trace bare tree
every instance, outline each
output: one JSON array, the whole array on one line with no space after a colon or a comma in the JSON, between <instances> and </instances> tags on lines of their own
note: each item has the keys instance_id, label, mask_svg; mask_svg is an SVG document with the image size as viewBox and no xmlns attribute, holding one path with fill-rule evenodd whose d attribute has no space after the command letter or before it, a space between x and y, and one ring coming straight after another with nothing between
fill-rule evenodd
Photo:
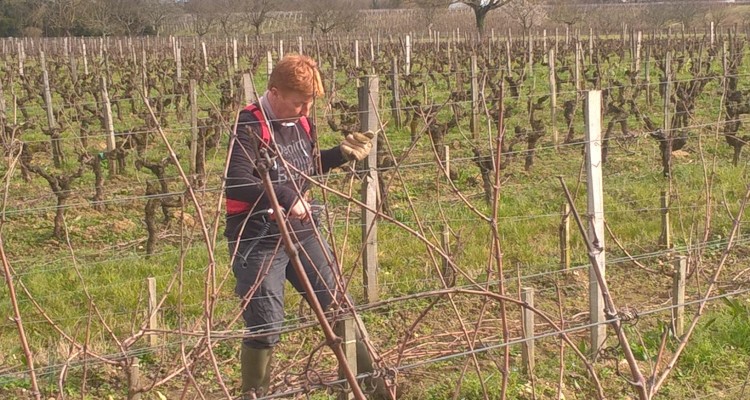
<instances>
[{"instance_id":1,"label":"bare tree","mask_svg":"<svg viewBox=\"0 0 750 400\"><path fill-rule=\"evenodd\" d=\"M666 27L669 23L675 20L673 13L674 6L662 4L654 4L641 7L639 16L641 23L650 28L657 28L657 29Z\"/></svg>"},{"instance_id":2,"label":"bare tree","mask_svg":"<svg viewBox=\"0 0 750 400\"><path fill-rule=\"evenodd\" d=\"M308 2L305 12L310 29L310 33L314 34L317 29L323 34L327 34L335 30L341 30L348 31L357 26L359 19L358 10L350 4L343 4L339 1L333 0L318 0Z\"/></svg>"},{"instance_id":3,"label":"bare tree","mask_svg":"<svg viewBox=\"0 0 750 400\"><path fill-rule=\"evenodd\" d=\"M429 26L433 24L440 12L446 8L447 4L445 0L413 0L413 4L420 10L421 17L425 24L425 26Z\"/></svg>"},{"instance_id":4,"label":"bare tree","mask_svg":"<svg viewBox=\"0 0 750 400\"><path fill-rule=\"evenodd\" d=\"M540 24L546 17L546 13L541 0L516 0L507 5L504 9L504 11L508 17L515 21L522 28L523 36L526 37L532 28Z\"/></svg>"},{"instance_id":5,"label":"bare tree","mask_svg":"<svg viewBox=\"0 0 750 400\"><path fill-rule=\"evenodd\" d=\"M485 25L485 19L487 14L491 11L507 4L515 0L459 0L455 2L466 4L474 11L476 21L476 25L480 35L484 35Z\"/></svg>"},{"instance_id":6,"label":"bare tree","mask_svg":"<svg viewBox=\"0 0 750 400\"><path fill-rule=\"evenodd\" d=\"M242 6L241 0L213 0L213 4L215 12L216 19L221 27L223 34L229 36L236 31L239 22L238 17L238 12Z\"/></svg>"},{"instance_id":7,"label":"bare tree","mask_svg":"<svg viewBox=\"0 0 750 400\"><path fill-rule=\"evenodd\" d=\"M571 28L586 18L590 7L578 5L567 0L553 0L548 3L549 7L548 17L555 22L561 23Z\"/></svg>"},{"instance_id":8,"label":"bare tree","mask_svg":"<svg viewBox=\"0 0 750 400\"><path fill-rule=\"evenodd\" d=\"M269 19L270 13L275 10L276 1L270 0L240 0L240 4L239 11L243 17L243 20L249 22L255 29L256 37L260 36L261 30L263 26Z\"/></svg>"},{"instance_id":9,"label":"bare tree","mask_svg":"<svg viewBox=\"0 0 750 400\"><path fill-rule=\"evenodd\" d=\"M76 28L82 27L85 4L84 0L50 0L44 3L45 9L45 26L50 30L46 33L53 35L70 36L76 32Z\"/></svg>"},{"instance_id":10,"label":"bare tree","mask_svg":"<svg viewBox=\"0 0 750 400\"><path fill-rule=\"evenodd\" d=\"M217 19L217 15L215 11L215 6L213 0L191 0L184 4L185 11L191 15L193 19L193 27L196 34L201 37L210 32Z\"/></svg>"},{"instance_id":11,"label":"bare tree","mask_svg":"<svg viewBox=\"0 0 750 400\"><path fill-rule=\"evenodd\" d=\"M698 22L700 16L704 16L708 13L708 9L704 4L689 2L685 2L687 3L681 4L677 7L674 7L672 12L674 20L682 24L685 29L693 28L694 23Z\"/></svg>"}]
</instances>

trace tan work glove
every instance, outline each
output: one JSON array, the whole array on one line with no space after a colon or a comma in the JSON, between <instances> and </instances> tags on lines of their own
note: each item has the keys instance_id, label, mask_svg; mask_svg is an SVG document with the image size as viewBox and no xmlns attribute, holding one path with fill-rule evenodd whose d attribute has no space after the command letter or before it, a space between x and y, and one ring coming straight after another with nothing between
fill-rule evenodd
<instances>
[{"instance_id":1,"label":"tan work glove","mask_svg":"<svg viewBox=\"0 0 750 400\"><path fill-rule=\"evenodd\" d=\"M376 136L371 130L363 133L355 132L348 135L342 140L340 147L342 153L347 160L352 161L359 161L364 159L369 154L372 147L372 139Z\"/></svg>"}]
</instances>

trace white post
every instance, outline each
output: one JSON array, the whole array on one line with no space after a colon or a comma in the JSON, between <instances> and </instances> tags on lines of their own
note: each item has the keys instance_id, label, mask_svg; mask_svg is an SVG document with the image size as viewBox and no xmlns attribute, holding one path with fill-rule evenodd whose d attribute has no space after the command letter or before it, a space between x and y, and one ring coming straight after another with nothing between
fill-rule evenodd
<instances>
[{"instance_id":1,"label":"white post","mask_svg":"<svg viewBox=\"0 0 750 400\"><path fill-rule=\"evenodd\" d=\"M586 92L586 111L585 115L586 145L586 157L588 212L589 223L588 230L588 237L595 249L594 256L600 269L601 276L605 277L604 217L603 201L601 120L602 108L602 94L599 90ZM604 303L601 289L598 282L596 273L592 264L589 273L590 321L593 325L590 330L592 354L596 354L603 344L606 334L606 329L604 311Z\"/></svg>"},{"instance_id":2,"label":"white post","mask_svg":"<svg viewBox=\"0 0 750 400\"><path fill-rule=\"evenodd\" d=\"M405 75L410 75L411 57L411 39L409 35L407 35L406 38L406 44L405 65Z\"/></svg>"}]
</instances>

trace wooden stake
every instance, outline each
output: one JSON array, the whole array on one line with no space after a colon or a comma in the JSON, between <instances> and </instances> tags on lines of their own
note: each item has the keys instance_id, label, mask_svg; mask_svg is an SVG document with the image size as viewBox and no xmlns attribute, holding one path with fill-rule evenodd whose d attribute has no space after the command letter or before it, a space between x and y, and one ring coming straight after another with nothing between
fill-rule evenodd
<instances>
[{"instance_id":1,"label":"wooden stake","mask_svg":"<svg viewBox=\"0 0 750 400\"><path fill-rule=\"evenodd\" d=\"M400 91L399 81L398 64L398 60L397 56L393 56L392 63L392 74L391 74L393 102L392 107L392 113L397 129L402 129L402 120L400 110L401 110Z\"/></svg>"},{"instance_id":2,"label":"wooden stake","mask_svg":"<svg viewBox=\"0 0 750 400\"><path fill-rule=\"evenodd\" d=\"M108 93L106 77L101 77L100 82L102 93L104 123L104 127L106 134L107 141L108 167L110 177L117 175L120 171L118 171L118 167L114 153L116 146L110 99Z\"/></svg>"},{"instance_id":3,"label":"wooden stake","mask_svg":"<svg viewBox=\"0 0 750 400\"><path fill-rule=\"evenodd\" d=\"M152 277L147 278L148 298L148 330L154 331L159 328L157 314L158 311L157 306L156 279ZM155 333L151 332L149 336L149 343L152 348L159 344L159 336Z\"/></svg>"},{"instance_id":4,"label":"wooden stake","mask_svg":"<svg viewBox=\"0 0 750 400\"><path fill-rule=\"evenodd\" d=\"M356 376L358 372L357 365L356 336L356 326L354 318L345 318L338 321L334 326L335 333L341 340L341 348L343 352L350 371ZM338 400L347 400L354 399L354 395L349 388L340 392L337 397ZM338 376L342 379L346 379L345 371L339 366Z\"/></svg>"},{"instance_id":5,"label":"wooden stake","mask_svg":"<svg viewBox=\"0 0 750 400\"><path fill-rule=\"evenodd\" d=\"M369 304L379 300L379 291L377 275L378 266L377 251L378 246L377 235L377 224L376 215L378 194L377 145L377 141L373 141L373 146L369 155L363 161L363 167L364 175L362 179L362 201L365 206L362 210L363 273L363 280L365 295L365 302ZM377 76L364 76L359 89L359 109L361 117L361 131L372 131L380 134L377 117L378 113L376 106L379 95L379 80Z\"/></svg>"},{"instance_id":6,"label":"wooden stake","mask_svg":"<svg viewBox=\"0 0 750 400\"><path fill-rule=\"evenodd\" d=\"M679 256L674 262L672 297L672 303L674 307L672 310L672 326L673 334L680 339L684 332L684 311L687 263L687 256Z\"/></svg>"},{"instance_id":7,"label":"wooden stake","mask_svg":"<svg viewBox=\"0 0 750 400\"><path fill-rule=\"evenodd\" d=\"M478 125L479 103L479 93L477 71L477 59L476 55L471 55L471 110L470 129L474 139L478 139L479 133Z\"/></svg>"},{"instance_id":8,"label":"wooden stake","mask_svg":"<svg viewBox=\"0 0 750 400\"><path fill-rule=\"evenodd\" d=\"M594 256L600 269L601 276L605 277L604 215L603 202L603 193L601 151L602 144L601 131L602 100L601 91L587 91L586 96L585 130L586 154L588 213L590 218L588 230L588 238L592 243L595 250ZM589 271L590 321L593 325L590 331L591 336L590 347L592 354L596 354L603 344L606 336L606 329L604 311L605 306L602 294L593 264Z\"/></svg>"},{"instance_id":9,"label":"wooden stake","mask_svg":"<svg viewBox=\"0 0 750 400\"><path fill-rule=\"evenodd\" d=\"M190 152L190 173L196 173L197 158L198 154L197 153L199 131L198 126L198 116L197 93L197 82L194 78L189 81L189 94L191 110L191 129Z\"/></svg>"},{"instance_id":10,"label":"wooden stake","mask_svg":"<svg viewBox=\"0 0 750 400\"><path fill-rule=\"evenodd\" d=\"M661 191L660 199L661 207L661 219L662 227L661 234L659 240L659 245L667 249L672 249L671 234L671 229L669 207L670 207L669 200L669 194L665 191Z\"/></svg>"},{"instance_id":11,"label":"wooden stake","mask_svg":"<svg viewBox=\"0 0 750 400\"><path fill-rule=\"evenodd\" d=\"M535 317L533 312L529 308L525 307L522 310L522 318L523 334L524 340L522 344L522 361L527 375L532 376L535 365L535 343L533 339L535 332ZM528 307L534 307L534 289L529 287L522 288L521 299Z\"/></svg>"},{"instance_id":12,"label":"wooden stake","mask_svg":"<svg viewBox=\"0 0 750 400\"><path fill-rule=\"evenodd\" d=\"M570 232L570 206L566 201L561 208L561 223L559 228L560 246L560 258L561 268L564 270L568 270L571 265L571 260L570 241L571 237Z\"/></svg>"},{"instance_id":13,"label":"wooden stake","mask_svg":"<svg viewBox=\"0 0 750 400\"><path fill-rule=\"evenodd\" d=\"M557 106L556 76L555 55L555 51L551 48L548 53L549 76L550 94L550 113L554 148L558 149L559 143L557 121L557 114L556 110Z\"/></svg>"}]
</instances>

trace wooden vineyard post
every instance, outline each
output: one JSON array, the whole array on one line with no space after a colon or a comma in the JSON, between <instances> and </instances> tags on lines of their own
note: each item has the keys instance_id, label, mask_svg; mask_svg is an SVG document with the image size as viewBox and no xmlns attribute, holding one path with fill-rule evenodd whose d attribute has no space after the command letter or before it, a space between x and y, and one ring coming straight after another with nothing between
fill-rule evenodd
<instances>
[{"instance_id":1,"label":"wooden vineyard post","mask_svg":"<svg viewBox=\"0 0 750 400\"><path fill-rule=\"evenodd\" d=\"M663 130L664 139L666 142L666 146L663 155L662 153L664 174L666 176L671 176L671 165L672 141L671 139L673 135L671 129L671 89L672 91L671 77L672 73L671 68L671 62L672 58L671 51L667 51L665 58L665 75L666 79L664 92L663 105L663 115L664 113Z\"/></svg>"},{"instance_id":2,"label":"wooden vineyard post","mask_svg":"<svg viewBox=\"0 0 750 400\"><path fill-rule=\"evenodd\" d=\"M189 93L191 112L191 129L190 152L190 173L195 173L197 168L197 164L198 150L197 152L199 131L198 126L198 116L197 93L197 82L194 78L189 81Z\"/></svg>"},{"instance_id":3,"label":"wooden vineyard post","mask_svg":"<svg viewBox=\"0 0 750 400\"><path fill-rule=\"evenodd\" d=\"M106 133L107 154L108 160L109 175L112 176L119 175L118 166L115 155L116 144L113 123L110 100L107 87L107 77L101 77L101 84L103 108L104 126Z\"/></svg>"},{"instance_id":4,"label":"wooden vineyard post","mask_svg":"<svg viewBox=\"0 0 750 400\"><path fill-rule=\"evenodd\" d=\"M560 262L562 270L569 270L571 263L570 238L570 206L566 201L561 208L561 223L559 228L560 246Z\"/></svg>"},{"instance_id":5,"label":"wooden vineyard post","mask_svg":"<svg viewBox=\"0 0 750 400\"><path fill-rule=\"evenodd\" d=\"M575 87L576 91L581 91L582 87L581 82L581 47L580 42L576 41L575 48L575 62L574 73Z\"/></svg>"},{"instance_id":6,"label":"wooden vineyard post","mask_svg":"<svg viewBox=\"0 0 750 400\"><path fill-rule=\"evenodd\" d=\"M364 291L366 303L372 303L379 300L379 290L377 278L378 263L377 254L378 245L376 212L378 203L377 141L374 139L372 148L368 157L364 159L362 169L364 173L362 180L362 201L365 206L362 211L363 274ZM384 134L379 132L377 108L379 93L379 80L377 76L366 76L362 78L359 90L359 107L361 126L362 131L371 131L377 134Z\"/></svg>"},{"instance_id":7,"label":"wooden vineyard post","mask_svg":"<svg viewBox=\"0 0 750 400\"><path fill-rule=\"evenodd\" d=\"M181 52L181 48L178 42L175 49L175 55L176 55L175 59L176 63L176 76L177 82L182 82L182 69Z\"/></svg>"},{"instance_id":8,"label":"wooden vineyard post","mask_svg":"<svg viewBox=\"0 0 750 400\"><path fill-rule=\"evenodd\" d=\"M442 232L442 249L446 256L442 260L442 272L444 280L448 285L453 286L455 285L455 277L454 271L450 264L450 234L449 225L444 225Z\"/></svg>"},{"instance_id":9,"label":"wooden vineyard post","mask_svg":"<svg viewBox=\"0 0 750 400\"><path fill-rule=\"evenodd\" d=\"M410 75L411 69L411 53L412 51L411 38L408 34L406 37L405 56L405 75Z\"/></svg>"},{"instance_id":10,"label":"wooden vineyard post","mask_svg":"<svg viewBox=\"0 0 750 400\"><path fill-rule=\"evenodd\" d=\"M202 41L201 44L202 53L203 57L204 69L207 73L209 70L208 57L207 52L206 45L204 41Z\"/></svg>"},{"instance_id":11,"label":"wooden vineyard post","mask_svg":"<svg viewBox=\"0 0 750 400\"><path fill-rule=\"evenodd\" d=\"M672 249L671 235L670 216L669 210L670 206L669 201L669 196L667 191L662 191L660 195L661 219L661 226L662 224L661 234L659 240L659 245L667 249Z\"/></svg>"},{"instance_id":12,"label":"wooden vineyard post","mask_svg":"<svg viewBox=\"0 0 750 400\"><path fill-rule=\"evenodd\" d=\"M303 40L301 36L298 36L298 54L303 54Z\"/></svg>"},{"instance_id":13,"label":"wooden vineyard post","mask_svg":"<svg viewBox=\"0 0 750 400\"><path fill-rule=\"evenodd\" d=\"M89 69L88 65L87 50L86 43L83 39L82 42L82 53L84 65L84 75L89 75Z\"/></svg>"},{"instance_id":14,"label":"wooden vineyard post","mask_svg":"<svg viewBox=\"0 0 750 400\"><path fill-rule=\"evenodd\" d=\"M3 87L2 81L0 81L0 120L5 121L6 109L6 105L4 96ZM4 129L6 128L4 126L0 126L0 132L1 134L5 135Z\"/></svg>"},{"instance_id":15,"label":"wooden vineyard post","mask_svg":"<svg viewBox=\"0 0 750 400\"><path fill-rule=\"evenodd\" d=\"M645 58L644 73L644 77L646 88L646 94L647 104L650 106L652 103L651 78L650 75L650 59L651 47L647 47L646 52Z\"/></svg>"},{"instance_id":16,"label":"wooden vineyard post","mask_svg":"<svg viewBox=\"0 0 750 400\"><path fill-rule=\"evenodd\" d=\"M44 100L48 123L49 134L51 139L51 146L54 166L60 168L64 162L64 154L62 150L62 145L60 139L59 127L56 121L53 108L51 91L48 72L46 66L45 57L44 52L40 52L40 58L43 76L44 96Z\"/></svg>"},{"instance_id":17,"label":"wooden vineyard post","mask_svg":"<svg viewBox=\"0 0 750 400\"><path fill-rule=\"evenodd\" d=\"M478 129L479 99L479 93L477 71L477 59L476 55L471 55L471 110L470 129L472 133L474 139L478 139Z\"/></svg>"},{"instance_id":18,"label":"wooden vineyard post","mask_svg":"<svg viewBox=\"0 0 750 400\"><path fill-rule=\"evenodd\" d=\"M672 298L672 325L673 334L678 338L682 336L684 332L684 310L687 267L687 256L679 256L674 262Z\"/></svg>"},{"instance_id":19,"label":"wooden vineyard post","mask_svg":"<svg viewBox=\"0 0 750 400\"><path fill-rule=\"evenodd\" d=\"M148 298L148 327L151 332L149 335L149 346L154 347L159 344L159 336L153 331L158 329L157 307L156 278L152 277L147 278Z\"/></svg>"},{"instance_id":20,"label":"wooden vineyard post","mask_svg":"<svg viewBox=\"0 0 750 400\"><path fill-rule=\"evenodd\" d=\"M605 277L604 215L603 204L601 119L602 109L602 91L586 91L585 133L587 192L587 211L589 218L588 239L593 245L595 252L594 256L600 269L601 277ZM603 344L606 334L606 329L604 311L605 306L601 289L598 282L596 273L592 264L589 271L590 321L592 325L590 333L592 355L596 354Z\"/></svg>"},{"instance_id":21,"label":"wooden vineyard post","mask_svg":"<svg viewBox=\"0 0 750 400\"><path fill-rule=\"evenodd\" d=\"M267 79L271 80L270 79L270 77L273 67L272 51L267 51L266 65L267 71Z\"/></svg>"},{"instance_id":22,"label":"wooden vineyard post","mask_svg":"<svg viewBox=\"0 0 750 400\"><path fill-rule=\"evenodd\" d=\"M129 367L128 376L128 389L127 400L141 400L141 394L140 390L141 384L139 358L133 358L133 360Z\"/></svg>"},{"instance_id":23,"label":"wooden vineyard post","mask_svg":"<svg viewBox=\"0 0 750 400\"><path fill-rule=\"evenodd\" d=\"M392 73L391 77L392 87L392 113L397 129L402 129L401 108L400 90L399 83L398 59L395 55L392 60Z\"/></svg>"},{"instance_id":24,"label":"wooden vineyard post","mask_svg":"<svg viewBox=\"0 0 750 400\"><path fill-rule=\"evenodd\" d=\"M280 39L278 43L278 59L280 60L283 58L284 54L284 43L283 39Z\"/></svg>"},{"instance_id":25,"label":"wooden vineyard post","mask_svg":"<svg viewBox=\"0 0 750 400\"><path fill-rule=\"evenodd\" d=\"M558 150L559 141L557 123L557 111L556 113L557 103L556 78L555 55L554 49L550 48L548 54L549 75L550 95L550 113L554 148Z\"/></svg>"},{"instance_id":26,"label":"wooden vineyard post","mask_svg":"<svg viewBox=\"0 0 750 400\"><path fill-rule=\"evenodd\" d=\"M635 52L633 70L636 75L640 72L641 64L642 42L642 31L637 31L637 37L635 47Z\"/></svg>"},{"instance_id":27,"label":"wooden vineyard post","mask_svg":"<svg viewBox=\"0 0 750 400\"><path fill-rule=\"evenodd\" d=\"M340 345L345 356L348 367L354 375L358 375L357 362L356 339L356 329L355 318L347 317L340 320L334 325L335 334L341 339ZM337 397L338 400L346 400L355 399L347 384L345 384L347 389L340 392ZM338 377L343 380L346 380L346 375L343 369L339 365Z\"/></svg>"},{"instance_id":28,"label":"wooden vineyard post","mask_svg":"<svg viewBox=\"0 0 750 400\"><path fill-rule=\"evenodd\" d=\"M355 68L360 68L359 42L360 41L356 40L354 42L354 54Z\"/></svg>"},{"instance_id":29,"label":"wooden vineyard post","mask_svg":"<svg viewBox=\"0 0 750 400\"><path fill-rule=\"evenodd\" d=\"M535 365L535 344L533 338L535 335L535 319L534 314L528 307L523 307L522 312L522 318L523 336L524 340L522 344L522 361L527 375L532 376ZM529 307L534 307L534 289L529 287L525 287L522 289L521 298L522 302Z\"/></svg>"},{"instance_id":30,"label":"wooden vineyard post","mask_svg":"<svg viewBox=\"0 0 750 400\"><path fill-rule=\"evenodd\" d=\"M233 67L235 71L239 69L238 64L238 58L237 39L233 37L232 41L233 61Z\"/></svg>"},{"instance_id":31,"label":"wooden vineyard post","mask_svg":"<svg viewBox=\"0 0 750 400\"><path fill-rule=\"evenodd\" d=\"M254 103L257 99L256 98L256 93L255 89L254 84L249 73L244 73L242 77L242 82L244 97L245 104L250 104Z\"/></svg>"}]
</instances>

